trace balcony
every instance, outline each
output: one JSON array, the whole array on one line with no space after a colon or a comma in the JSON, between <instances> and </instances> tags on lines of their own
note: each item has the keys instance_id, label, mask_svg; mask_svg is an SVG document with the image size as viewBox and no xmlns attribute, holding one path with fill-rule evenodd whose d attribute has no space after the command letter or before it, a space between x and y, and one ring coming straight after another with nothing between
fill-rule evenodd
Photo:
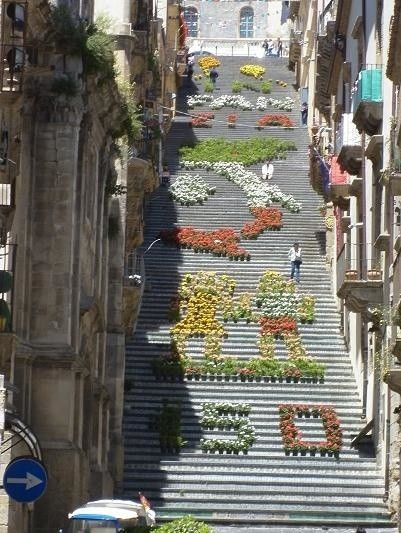
<instances>
[{"instance_id":1,"label":"balcony","mask_svg":"<svg viewBox=\"0 0 401 533\"><path fill-rule=\"evenodd\" d=\"M383 156L383 135L373 135L370 139L368 146L366 148L365 153L366 157L370 159L374 165L381 167L381 163Z\"/></svg>"},{"instance_id":2,"label":"balcony","mask_svg":"<svg viewBox=\"0 0 401 533\"><path fill-rule=\"evenodd\" d=\"M14 289L14 278L16 254L16 244L7 244L0 247L0 355L2 352L2 346L4 342L8 342L9 341L3 338L3 334L11 334L12 330L13 291ZM9 340L13 342L12 335Z\"/></svg>"},{"instance_id":3,"label":"balcony","mask_svg":"<svg viewBox=\"0 0 401 533\"><path fill-rule=\"evenodd\" d=\"M394 356L399 360L397 361L401 363L401 337L397 337L394 341L391 346L391 351Z\"/></svg>"},{"instance_id":4,"label":"balcony","mask_svg":"<svg viewBox=\"0 0 401 533\"><path fill-rule=\"evenodd\" d=\"M374 267L374 262L371 260L366 263L367 268L365 278L362 275L361 262L353 261L348 261L348 269L346 268L342 283L337 293L338 297L344 300L344 304L349 311L362 314L362 316L369 320L371 318L369 309L377 306L383 304L383 288L382 271Z\"/></svg>"},{"instance_id":5,"label":"balcony","mask_svg":"<svg viewBox=\"0 0 401 533\"><path fill-rule=\"evenodd\" d=\"M25 36L27 17L27 4L25 0L21 0L21 2L2 1L1 24L0 67L1 101L2 105L11 104L19 97L22 88L23 76L27 53L25 46ZM33 62L33 56L31 56L29 61Z\"/></svg>"},{"instance_id":6,"label":"balcony","mask_svg":"<svg viewBox=\"0 0 401 533\"><path fill-rule=\"evenodd\" d=\"M381 66L370 65L360 72L357 80L355 84L355 90L352 101L352 105L354 113L353 121L360 133L364 131L370 136L375 135L380 127L382 122L383 103L382 96L382 70Z\"/></svg>"},{"instance_id":7,"label":"balcony","mask_svg":"<svg viewBox=\"0 0 401 533\"><path fill-rule=\"evenodd\" d=\"M401 394L401 369L397 368L393 368L384 376L383 380L388 386L391 390L399 394Z\"/></svg>"},{"instance_id":8,"label":"balcony","mask_svg":"<svg viewBox=\"0 0 401 533\"><path fill-rule=\"evenodd\" d=\"M382 232L384 233L379 234L374 243L374 246L377 250L385 252L389 251L390 236L388 233Z\"/></svg>"},{"instance_id":9,"label":"balcony","mask_svg":"<svg viewBox=\"0 0 401 533\"><path fill-rule=\"evenodd\" d=\"M360 135L352 121L353 117L351 113L347 114L343 114L339 128L336 134L336 152L338 155L337 160L342 170L347 172L352 175L356 175L360 172L363 154Z\"/></svg>"},{"instance_id":10,"label":"balcony","mask_svg":"<svg viewBox=\"0 0 401 533\"><path fill-rule=\"evenodd\" d=\"M363 179L357 176L353 176L353 177L350 182L349 189L349 195L355 197L360 197L362 192L363 180Z\"/></svg>"},{"instance_id":11,"label":"balcony","mask_svg":"<svg viewBox=\"0 0 401 533\"><path fill-rule=\"evenodd\" d=\"M330 190L329 197L332 203L344 211L349 210L349 191L348 174L342 171L335 155L331 157L330 172Z\"/></svg>"},{"instance_id":12,"label":"balcony","mask_svg":"<svg viewBox=\"0 0 401 533\"><path fill-rule=\"evenodd\" d=\"M15 208L15 179L10 183L0 183L0 215L3 215L6 219Z\"/></svg>"}]
</instances>

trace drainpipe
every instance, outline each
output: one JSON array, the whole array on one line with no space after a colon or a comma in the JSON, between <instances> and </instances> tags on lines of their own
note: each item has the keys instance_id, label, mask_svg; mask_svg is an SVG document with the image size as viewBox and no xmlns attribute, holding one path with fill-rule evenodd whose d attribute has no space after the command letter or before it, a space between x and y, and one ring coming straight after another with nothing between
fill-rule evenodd
<instances>
[{"instance_id":1,"label":"drainpipe","mask_svg":"<svg viewBox=\"0 0 401 533\"><path fill-rule=\"evenodd\" d=\"M367 398L368 386L368 352L367 339L368 335L367 326L363 320L361 340L361 348L363 367L363 378L362 401L362 411L361 418L366 419Z\"/></svg>"},{"instance_id":2,"label":"drainpipe","mask_svg":"<svg viewBox=\"0 0 401 533\"><path fill-rule=\"evenodd\" d=\"M385 432L385 457L384 480L384 494L383 499L385 503L389 497L390 475L390 420L391 400L391 396L389 387L387 385L386 402L386 409Z\"/></svg>"},{"instance_id":3,"label":"drainpipe","mask_svg":"<svg viewBox=\"0 0 401 533\"><path fill-rule=\"evenodd\" d=\"M361 137L362 151L361 178L362 176L361 210L363 223L361 227L359 236L361 240L359 244L360 264L360 269L361 279L367 279L367 247L369 246L367 243L367 233L366 224L367 220L366 205L366 171L365 148L366 141L365 136L365 132L363 132ZM363 368L363 379L362 402L362 418L366 418L368 383L368 330L366 321L362 315L361 348Z\"/></svg>"}]
</instances>

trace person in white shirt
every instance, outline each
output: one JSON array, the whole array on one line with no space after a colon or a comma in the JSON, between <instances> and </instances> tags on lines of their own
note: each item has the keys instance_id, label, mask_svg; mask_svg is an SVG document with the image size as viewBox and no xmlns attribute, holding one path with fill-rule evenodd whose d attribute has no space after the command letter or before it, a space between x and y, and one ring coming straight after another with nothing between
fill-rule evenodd
<instances>
[{"instance_id":1,"label":"person in white shirt","mask_svg":"<svg viewBox=\"0 0 401 533\"><path fill-rule=\"evenodd\" d=\"M288 256L291 263L291 280L295 278L295 280L298 284L300 281L300 266L302 263L302 252L299 243L295 242L288 252Z\"/></svg>"},{"instance_id":2,"label":"person in white shirt","mask_svg":"<svg viewBox=\"0 0 401 533\"><path fill-rule=\"evenodd\" d=\"M274 170L274 167L270 160L267 160L262 166L262 179L264 180L268 180L272 179Z\"/></svg>"}]
</instances>

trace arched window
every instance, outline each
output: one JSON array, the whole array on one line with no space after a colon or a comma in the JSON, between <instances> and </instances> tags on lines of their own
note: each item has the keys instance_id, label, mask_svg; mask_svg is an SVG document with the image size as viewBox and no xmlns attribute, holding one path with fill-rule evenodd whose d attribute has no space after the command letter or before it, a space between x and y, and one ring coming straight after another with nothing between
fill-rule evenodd
<instances>
[{"instance_id":1,"label":"arched window","mask_svg":"<svg viewBox=\"0 0 401 533\"><path fill-rule=\"evenodd\" d=\"M193 7L188 7L184 9L184 16L185 20L188 30L188 37L197 37L198 35L198 18L199 18L197 9Z\"/></svg>"},{"instance_id":2,"label":"arched window","mask_svg":"<svg viewBox=\"0 0 401 533\"><path fill-rule=\"evenodd\" d=\"M240 38L253 38L253 32L254 14L253 9L249 7L244 7L246 8L241 9L240 16Z\"/></svg>"}]
</instances>

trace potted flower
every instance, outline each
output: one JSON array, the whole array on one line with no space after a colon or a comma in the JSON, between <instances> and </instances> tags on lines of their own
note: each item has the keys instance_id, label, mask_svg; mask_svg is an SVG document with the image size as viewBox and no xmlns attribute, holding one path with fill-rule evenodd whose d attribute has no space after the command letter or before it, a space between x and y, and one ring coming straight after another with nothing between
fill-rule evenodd
<instances>
[{"instance_id":1,"label":"potted flower","mask_svg":"<svg viewBox=\"0 0 401 533\"><path fill-rule=\"evenodd\" d=\"M367 271L367 279L370 280L381 280L382 278L382 271L379 269L373 268Z\"/></svg>"},{"instance_id":2,"label":"potted flower","mask_svg":"<svg viewBox=\"0 0 401 533\"><path fill-rule=\"evenodd\" d=\"M233 113L227 116L227 126L230 128L235 128L237 120L237 115Z\"/></svg>"},{"instance_id":3,"label":"potted flower","mask_svg":"<svg viewBox=\"0 0 401 533\"><path fill-rule=\"evenodd\" d=\"M345 279L346 281L357 280L358 278L358 271L356 270L347 270L345 273Z\"/></svg>"}]
</instances>

